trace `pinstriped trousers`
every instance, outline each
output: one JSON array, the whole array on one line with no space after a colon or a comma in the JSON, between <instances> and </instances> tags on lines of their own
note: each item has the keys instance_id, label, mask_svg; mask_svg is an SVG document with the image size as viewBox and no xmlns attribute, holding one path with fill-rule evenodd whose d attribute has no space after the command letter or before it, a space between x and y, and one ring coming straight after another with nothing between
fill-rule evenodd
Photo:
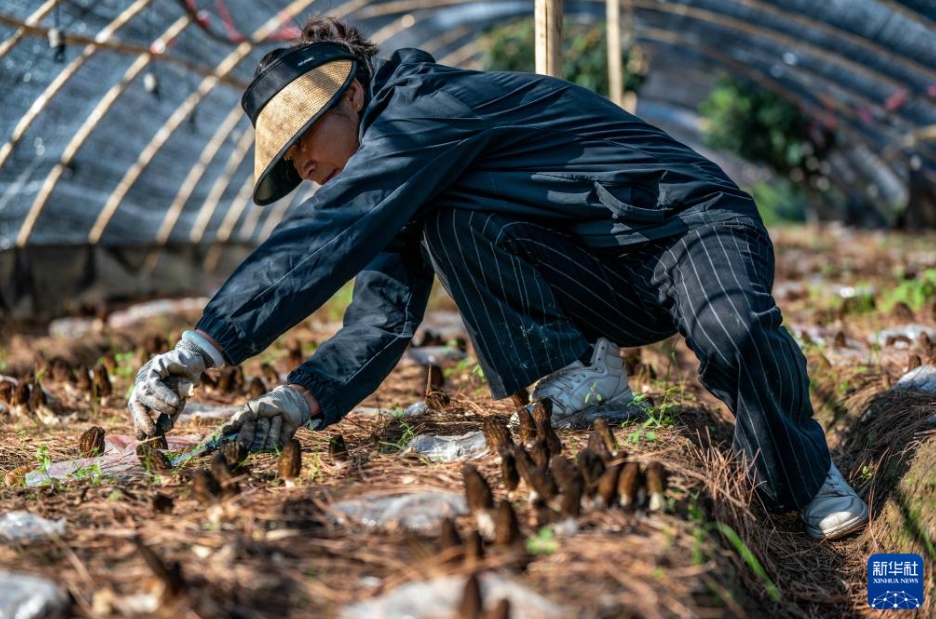
<instances>
[{"instance_id":1,"label":"pinstriped trousers","mask_svg":"<svg viewBox=\"0 0 936 619\"><path fill-rule=\"evenodd\" d=\"M439 209L425 223L423 241L439 278L458 306L495 399L503 398L579 358L598 337L606 337L620 346L631 347L653 343L679 332L700 361L699 376L703 385L726 404L735 415L734 448L749 464L755 484L767 507L774 510L802 509L812 499L827 475L831 461L823 430L813 417L805 359L795 341L783 327L781 313L771 294L774 270L773 244L759 221L741 218L698 226L679 236L647 242L632 248L594 249L565 233L533 221L523 221L500 214L456 209Z\"/></svg>"}]
</instances>

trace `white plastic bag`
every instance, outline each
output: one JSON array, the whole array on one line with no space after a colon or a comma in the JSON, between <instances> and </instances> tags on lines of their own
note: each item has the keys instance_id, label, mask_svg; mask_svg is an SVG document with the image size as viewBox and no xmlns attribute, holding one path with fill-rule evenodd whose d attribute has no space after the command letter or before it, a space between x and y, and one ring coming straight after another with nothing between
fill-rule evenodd
<instances>
[{"instance_id":1,"label":"white plastic bag","mask_svg":"<svg viewBox=\"0 0 936 619\"><path fill-rule=\"evenodd\" d=\"M429 531L437 527L443 518L463 515L467 510L464 494L459 493L431 492L397 495L367 496L354 500L346 501L332 505L332 509L348 520L371 527L389 529L400 528Z\"/></svg>"},{"instance_id":2,"label":"white plastic bag","mask_svg":"<svg viewBox=\"0 0 936 619\"><path fill-rule=\"evenodd\" d=\"M0 518L0 539L10 543L19 543L35 541L64 535L65 529L65 518L54 521L23 511L5 512Z\"/></svg>"},{"instance_id":3,"label":"white plastic bag","mask_svg":"<svg viewBox=\"0 0 936 619\"><path fill-rule=\"evenodd\" d=\"M466 578L462 576L446 576L423 582L408 583L379 597L355 603L342 609L339 615L340 619L397 619L403 617L414 619L434 619L453 616L464 593ZM481 592L485 608L492 608L500 600L506 598L510 601L512 619L559 619L570 616L567 610L517 583L500 573L487 572L480 575Z\"/></svg>"},{"instance_id":4,"label":"white plastic bag","mask_svg":"<svg viewBox=\"0 0 936 619\"><path fill-rule=\"evenodd\" d=\"M434 462L451 462L476 457L487 451L487 444L482 432L476 431L457 436L443 436L419 435L412 439L402 452L403 455L418 456L424 457Z\"/></svg>"},{"instance_id":5,"label":"white plastic bag","mask_svg":"<svg viewBox=\"0 0 936 619\"><path fill-rule=\"evenodd\" d=\"M63 616L70 605L69 599L65 592L52 582L43 578L26 574L4 571L0 570L0 619L44 619Z\"/></svg>"}]
</instances>

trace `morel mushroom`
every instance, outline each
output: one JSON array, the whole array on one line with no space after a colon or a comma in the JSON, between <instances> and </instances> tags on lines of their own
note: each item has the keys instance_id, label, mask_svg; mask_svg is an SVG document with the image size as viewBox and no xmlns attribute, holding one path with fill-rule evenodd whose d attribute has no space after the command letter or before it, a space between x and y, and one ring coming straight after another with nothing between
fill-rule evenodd
<instances>
[{"instance_id":1,"label":"morel mushroom","mask_svg":"<svg viewBox=\"0 0 936 619\"><path fill-rule=\"evenodd\" d=\"M82 433L79 439L79 451L82 457L93 457L102 454L105 448L105 431L102 427L94 426Z\"/></svg>"}]
</instances>

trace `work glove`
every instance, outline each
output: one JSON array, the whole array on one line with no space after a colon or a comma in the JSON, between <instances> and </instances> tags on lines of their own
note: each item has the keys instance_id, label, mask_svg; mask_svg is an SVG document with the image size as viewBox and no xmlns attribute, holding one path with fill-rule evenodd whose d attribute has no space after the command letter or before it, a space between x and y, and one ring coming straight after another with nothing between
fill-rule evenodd
<instances>
[{"instance_id":1,"label":"work glove","mask_svg":"<svg viewBox=\"0 0 936 619\"><path fill-rule=\"evenodd\" d=\"M300 391L290 386L280 386L266 394L246 403L244 407L235 413L231 420L219 429L222 435L238 434L237 440L251 451L275 451L280 449L292 438L299 427L308 425L311 420L311 408L309 403ZM321 424L320 420L316 420L314 428Z\"/></svg>"},{"instance_id":2,"label":"work glove","mask_svg":"<svg viewBox=\"0 0 936 619\"><path fill-rule=\"evenodd\" d=\"M175 422L185 405L186 399L200 383L202 373L207 369L224 367L224 359L215 347L203 336L193 331L185 331L172 351L154 356L139 370L128 404L138 440L161 436L173 428Z\"/></svg>"}]
</instances>

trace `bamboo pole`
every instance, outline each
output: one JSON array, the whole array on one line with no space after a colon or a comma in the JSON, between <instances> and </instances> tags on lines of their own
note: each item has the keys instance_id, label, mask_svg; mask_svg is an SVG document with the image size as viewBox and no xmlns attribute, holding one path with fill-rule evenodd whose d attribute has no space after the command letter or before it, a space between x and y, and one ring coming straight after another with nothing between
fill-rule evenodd
<instances>
[{"instance_id":1,"label":"bamboo pole","mask_svg":"<svg viewBox=\"0 0 936 619\"><path fill-rule=\"evenodd\" d=\"M606 28L609 86L609 99L620 107L623 102L623 73L621 36L622 38L621 21L620 0L606 0Z\"/></svg>"},{"instance_id":2,"label":"bamboo pole","mask_svg":"<svg viewBox=\"0 0 936 619\"><path fill-rule=\"evenodd\" d=\"M535 7L535 16L536 72L562 78L562 28L563 0L536 0Z\"/></svg>"},{"instance_id":3,"label":"bamboo pole","mask_svg":"<svg viewBox=\"0 0 936 619\"><path fill-rule=\"evenodd\" d=\"M623 22L621 25L621 32L628 49L635 44L636 38L634 35L634 0L624 0L624 13ZM636 114L637 102L637 93L632 91L625 91L623 87L623 81L624 73L622 69L619 73L622 82L621 89L621 100L620 104L624 109L632 114ZM618 62L620 62L621 52L620 47L618 50Z\"/></svg>"}]
</instances>

